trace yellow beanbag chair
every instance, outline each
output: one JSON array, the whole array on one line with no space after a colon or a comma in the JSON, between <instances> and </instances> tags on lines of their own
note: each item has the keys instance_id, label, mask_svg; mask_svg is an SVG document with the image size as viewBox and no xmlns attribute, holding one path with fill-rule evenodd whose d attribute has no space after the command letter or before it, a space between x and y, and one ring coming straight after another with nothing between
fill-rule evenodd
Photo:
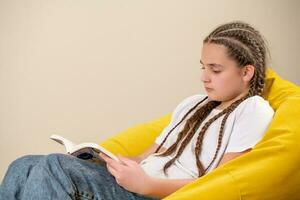
<instances>
[{"instance_id":1,"label":"yellow beanbag chair","mask_svg":"<svg viewBox=\"0 0 300 200\"><path fill-rule=\"evenodd\" d=\"M167 200L193 200L197 199L204 200L300 200L300 98L300 88L292 83L282 79L272 70L268 68L266 80L266 88L264 98L268 100L275 111L275 115L263 139L249 152L217 168L211 172L197 179L193 182L181 188L164 199ZM171 118L171 113L156 120L130 128L101 143L105 147L114 153L126 156L134 156L140 154L152 144L153 144L155 139L168 124Z\"/></svg>"}]
</instances>

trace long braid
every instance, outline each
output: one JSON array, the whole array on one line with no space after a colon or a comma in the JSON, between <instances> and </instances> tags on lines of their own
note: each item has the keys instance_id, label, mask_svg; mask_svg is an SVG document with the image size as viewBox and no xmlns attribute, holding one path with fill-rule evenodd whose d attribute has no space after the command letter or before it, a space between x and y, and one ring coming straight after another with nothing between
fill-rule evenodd
<instances>
[{"instance_id":1,"label":"long braid","mask_svg":"<svg viewBox=\"0 0 300 200\"><path fill-rule=\"evenodd\" d=\"M184 129L178 134L180 135L185 132L187 132L187 134L178 150L176 155L164 165L164 173L166 173L167 168L171 166L175 161L182 153L184 149L190 141L194 135L196 131L204 119L208 116L212 109L213 109L220 104L220 102L214 101L209 101L198 109L191 118L188 119L186 123ZM173 145L178 144L175 144L179 141L176 141L171 147L161 154L158 156L165 156L169 155L173 153L177 148L177 145L176 147L174 151L174 149ZM187 124L191 124L190 126L186 126Z\"/></svg>"},{"instance_id":2,"label":"long braid","mask_svg":"<svg viewBox=\"0 0 300 200\"><path fill-rule=\"evenodd\" d=\"M178 133L177 139L175 143L170 146L167 150L159 155L160 156L166 156L172 154L175 149L176 151L178 143L185 137L183 136L185 136L189 134L194 134L189 130L191 129L192 131L194 127L198 126L199 125L194 123L197 121L201 121L204 120L207 115L208 117L209 112L215 107L221 103L214 101L209 101L209 102L202 106L197 110L195 112L193 116L187 120L183 129L183 130ZM189 111L177 125L182 122L185 117L186 119L186 117L191 110L196 108L200 103L199 101L190 111ZM170 132L174 130L174 127L167 135L165 138L166 139L170 133ZM182 144L185 144L189 141L185 140ZM158 150L157 150L154 152L158 152ZM156 148L159 149L159 148L160 147ZM194 119L197 118L196 120ZM164 143L163 141L162 144ZM192 130L191 128L192 126Z\"/></svg>"},{"instance_id":3,"label":"long braid","mask_svg":"<svg viewBox=\"0 0 300 200\"><path fill-rule=\"evenodd\" d=\"M237 63L240 68L247 65L253 65L255 68L254 75L250 81L248 94L232 103L232 104L219 113L214 116L205 123L201 129L197 137L195 151L196 163L198 170L198 177L203 176L215 161L220 150L226 122L229 116L239 104L249 97L256 95L261 95L265 86L264 77L265 79L266 63L266 53L268 50L262 35L255 29L246 23L237 21L225 24L220 26L213 31L204 39L203 43L210 43L219 44L225 46L229 57L233 58ZM178 149L176 155L164 165L163 171L166 175L166 170L178 159L195 134L200 125L213 109L218 106L221 102L215 101L210 101L205 104L200 106L193 114L193 115L186 120L183 130L179 132L176 141L165 151L158 156L166 156L170 155ZM202 151L202 145L205 134L207 130L212 123L223 115L224 115L219 132L218 139L218 144L213 158L207 167L205 169L200 160L200 156ZM200 101L193 108L189 110L175 127L173 127L156 150L155 153L157 153L164 143L170 134L178 125L182 123L186 117L204 101Z\"/></svg>"},{"instance_id":4,"label":"long braid","mask_svg":"<svg viewBox=\"0 0 300 200\"><path fill-rule=\"evenodd\" d=\"M159 152L159 151L169 136L172 131L188 116L198 105L205 101L208 97L206 96L205 98L200 101L188 111L180 121L169 131L167 135L159 146L155 151L155 153ZM174 142L177 144L182 138L183 133L179 134L178 134L177 140L179 141ZM172 149L177 147L178 146L172 148Z\"/></svg>"},{"instance_id":5,"label":"long braid","mask_svg":"<svg viewBox=\"0 0 300 200\"><path fill-rule=\"evenodd\" d=\"M196 158L196 164L198 168L198 171L199 177L203 175L210 166L215 160L220 149L222 140L225 123L228 117L233 110L243 101L250 96L248 96L248 95L236 101L228 107L221 112L216 115L207 121L202 128L196 140L195 154ZM203 165L200 161L199 157L201 153L202 149L202 144L204 137L205 134L207 130L212 123L223 115L225 115L222 121L221 126L219 133L218 144L217 149L214 155L213 159L208 167L205 170Z\"/></svg>"}]
</instances>

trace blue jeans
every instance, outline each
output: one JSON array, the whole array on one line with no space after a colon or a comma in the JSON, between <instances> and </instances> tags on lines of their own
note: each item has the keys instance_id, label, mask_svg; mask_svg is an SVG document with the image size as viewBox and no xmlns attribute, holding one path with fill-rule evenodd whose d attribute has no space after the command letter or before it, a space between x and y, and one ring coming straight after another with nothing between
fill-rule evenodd
<instances>
[{"instance_id":1,"label":"blue jeans","mask_svg":"<svg viewBox=\"0 0 300 200\"><path fill-rule=\"evenodd\" d=\"M145 196L131 192L118 185L115 179L108 171L105 164L98 164L79 159L73 156L65 154L50 154L48 155L28 155L17 159L11 163L0 187L0 200L15 200L13 199L34 200L46 199L53 200L57 199L64 200L69 200L73 199L80 200L96 199L101 200L116 200L120 199L125 200L154 200L155 198Z\"/></svg>"}]
</instances>

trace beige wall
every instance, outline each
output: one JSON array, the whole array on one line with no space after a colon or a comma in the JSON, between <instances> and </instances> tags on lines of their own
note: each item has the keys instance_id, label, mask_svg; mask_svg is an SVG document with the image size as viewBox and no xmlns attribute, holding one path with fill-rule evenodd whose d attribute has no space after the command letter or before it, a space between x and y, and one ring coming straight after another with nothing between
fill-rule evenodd
<instances>
[{"instance_id":1,"label":"beige wall","mask_svg":"<svg viewBox=\"0 0 300 200\"><path fill-rule=\"evenodd\" d=\"M299 21L299 0L290 0L264 1L260 0L246 1L233 0L229 1L172 0L148 1L138 0L116 1L106 0L54 0L50 1L36 0L0 0L0 151L1 155L0 166L0 180L2 179L8 164L17 157L27 154L47 154L53 152L63 152L63 148L47 138L53 133L59 133L75 141L91 141L98 142L126 128L161 116L172 111L183 98L203 91L201 86L199 62L202 39L217 25L233 20L244 20L256 26L265 36L269 42L272 58L271 66L285 78L300 84L298 64L300 34Z\"/></svg>"}]
</instances>

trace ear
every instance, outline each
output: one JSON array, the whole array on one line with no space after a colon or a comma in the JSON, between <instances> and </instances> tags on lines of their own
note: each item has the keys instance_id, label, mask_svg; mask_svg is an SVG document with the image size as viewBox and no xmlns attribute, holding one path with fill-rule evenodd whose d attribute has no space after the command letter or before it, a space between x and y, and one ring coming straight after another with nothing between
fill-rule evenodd
<instances>
[{"instance_id":1,"label":"ear","mask_svg":"<svg viewBox=\"0 0 300 200\"><path fill-rule=\"evenodd\" d=\"M245 66L244 66L242 70L243 70L242 73L242 78L245 82L249 82L252 78L254 75L255 71L255 67L252 65L247 65Z\"/></svg>"}]
</instances>

